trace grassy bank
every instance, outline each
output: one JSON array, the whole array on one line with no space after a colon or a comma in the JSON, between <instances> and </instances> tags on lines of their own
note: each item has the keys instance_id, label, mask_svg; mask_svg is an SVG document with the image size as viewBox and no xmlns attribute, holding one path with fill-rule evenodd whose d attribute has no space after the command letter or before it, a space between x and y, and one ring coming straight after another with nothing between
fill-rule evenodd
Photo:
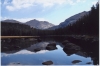
<instances>
[{"instance_id":1,"label":"grassy bank","mask_svg":"<svg viewBox=\"0 0 100 66\"><path fill-rule=\"evenodd\" d=\"M1 36L1 39L5 39L12 38L36 38L40 36Z\"/></svg>"}]
</instances>

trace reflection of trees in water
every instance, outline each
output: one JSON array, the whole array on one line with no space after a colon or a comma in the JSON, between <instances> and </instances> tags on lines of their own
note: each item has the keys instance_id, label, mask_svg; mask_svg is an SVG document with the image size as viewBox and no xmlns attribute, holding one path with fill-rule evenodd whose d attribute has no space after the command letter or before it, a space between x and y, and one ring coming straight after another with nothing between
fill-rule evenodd
<instances>
[{"instance_id":1,"label":"reflection of trees in water","mask_svg":"<svg viewBox=\"0 0 100 66\"><path fill-rule=\"evenodd\" d=\"M35 41L26 40L18 39L11 39L11 41L6 40L1 42L1 52L9 51L16 50L20 50L28 47L33 44L38 43Z\"/></svg>"},{"instance_id":2,"label":"reflection of trees in water","mask_svg":"<svg viewBox=\"0 0 100 66\"><path fill-rule=\"evenodd\" d=\"M91 57L91 61L92 60L94 65L98 65L99 63L99 50L98 52L99 48L98 50L96 48L92 48L92 49L88 47L89 48L84 48L83 50L79 51L67 50L62 50L69 56L73 54L75 54L85 57ZM82 48L83 48L83 47L82 46Z\"/></svg>"},{"instance_id":3,"label":"reflection of trees in water","mask_svg":"<svg viewBox=\"0 0 100 66\"><path fill-rule=\"evenodd\" d=\"M36 48L38 50L46 50L45 47L50 43L48 42L41 42L37 43L33 45L29 46L31 47L25 48L30 51L35 52Z\"/></svg>"},{"instance_id":4,"label":"reflection of trees in water","mask_svg":"<svg viewBox=\"0 0 100 66\"><path fill-rule=\"evenodd\" d=\"M98 38L92 37L94 38L89 38L85 40L86 39L82 39L79 37L78 39L74 38L71 37L69 40L74 43L80 46L83 50L82 51L87 53L88 56L92 58L93 62L94 65L98 65L99 63L99 42ZM67 37L67 39L68 39L68 38Z\"/></svg>"},{"instance_id":5,"label":"reflection of trees in water","mask_svg":"<svg viewBox=\"0 0 100 66\"><path fill-rule=\"evenodd\" d=\"M67 39L65 38L67 37L61 36L48 36L46 37L42 37L42 40L47 41L51 41L49 40L54 41L61 42Z\"/></svg>"},{"instance_id":6,"label":"reflection of trees in water","mask_svg":"<svg viewBox=\"0 0 100 66\"><path fill-rule=\"evenodd\" d=\"M88 47L81 46L83 47L83 51L84 51L89 55L87 56L91 57L91 60L93 60L93 64L96 65L100 64L99 63L99 47L98 49L99 45L98 47L94 46L90 45L92 46L86 46Z\"/></svg>"},{"instance_id":7,"label":"reflection of trees in water","mask_svg":"<svg viewBox=\"0 0 100 66\"><path fill-rule=\"evenodd\" d=\"M98 40L94 40L94 41L92 40L92 41L89 39L90 41L85 41L81 39L75 39L75 38L72 38L73 37L65 38L68 39L70 42L74 43L82 48L82 51L80 51L85 53L82 53L82 54L78 53L78 55L81 55L82 56L82 54L85 54L87 57L91 57L91 59L93 60L93 63L94 65L98 65L99 64L99 41ZM77 53L76 54L77 54Z\"/></svg>"}]
</instances>

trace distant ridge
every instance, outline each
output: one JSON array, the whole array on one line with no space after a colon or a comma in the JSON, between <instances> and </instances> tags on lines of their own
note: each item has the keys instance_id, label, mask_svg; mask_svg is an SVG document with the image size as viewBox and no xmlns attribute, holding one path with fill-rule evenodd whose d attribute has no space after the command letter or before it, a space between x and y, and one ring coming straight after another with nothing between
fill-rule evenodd
<instances>
[{"instance_id":1,"label":"distant ridge","mask_svg":"<svg viewBox=\"0 0 100 66\"><path fill-rule=\"evenodd\" d=\"M0 22L5 22L16 23L22 23L16 20L10 19L5 19L7 20L3 20Z\"/></svg>"},{"instance_id":2,"label":"distant ridge","mask_svg":"<svg viewBox=\"0 0 100 66\"><path fill-rule=\"evenodd\" d=\"M75 23L78 19L87 14L89 14L89 12L84 11L82 12L77 14L70 17L63 22L62 22L58 25L50 28L48 29L53 30L58 28L62 28L68 26L70 24L71 24Z\"/></svg>"},{"instance_id":3,"label":"distant ridge","mask_svg":"<svg viewBox=\"0 0 100 66\"><path fill-rule=\"evenodd\" d=\"M7 19L0 22L6 22L15 23L19 23L29 25L31 27L38 29L47 29L54 26L54 25L46 21L39 21L35 19L28 21L25 23L20 22L16 20L11 19Z\"/></svg>"}]
</instances>

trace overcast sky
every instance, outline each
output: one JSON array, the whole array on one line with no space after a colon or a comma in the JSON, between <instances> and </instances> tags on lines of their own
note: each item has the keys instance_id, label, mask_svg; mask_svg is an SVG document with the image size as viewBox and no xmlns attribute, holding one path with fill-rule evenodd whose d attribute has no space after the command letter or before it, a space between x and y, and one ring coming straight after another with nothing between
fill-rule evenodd
<instances>
[{"instance_id":1,"label":"overcast sky","mask_svg":"<svg viewBox=\"0 0 100 66\"><path fill-rule=\"evenodd\" d=\"M7 19L14 19L19 21L24 22L34 19L36 19L42 21L47 21L53 24L57 25L62 22L66 19L76 14L84 11L88 11L90 10L92 5L97 3L98 0L2 0L0 1L1 7L1 17L0 17L2 20Z\"/></svg>"}]
</instances>

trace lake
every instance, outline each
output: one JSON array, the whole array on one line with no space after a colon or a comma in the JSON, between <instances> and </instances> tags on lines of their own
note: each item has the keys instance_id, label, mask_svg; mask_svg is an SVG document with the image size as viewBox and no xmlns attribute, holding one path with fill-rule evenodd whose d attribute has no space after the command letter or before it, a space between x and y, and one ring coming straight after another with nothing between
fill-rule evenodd
<instances>
[{"instance_id":1,"label":"lake","mask_svg":"<svg viewBox=\"0 0 100 66\"><path fill-rule=\"evenodd\" d=\"M43 40L38 42L39 41L20 40L10 41L2 41L1 47L2 45L1 54L1 64L4 65L42 65L43 62L48 61L52 61L53 63L53 65L94 65L94 64L97 60L94 61L94 58L96 57L92 57L91 54L90 54L85 50L83 50L80 46L81 50L76 52L70 53L70 50L69 53L63 50L64 46L62 45L62 41L64 40L60 40L49 38L42 39L44 38L41 39ZM47 51L46 46L51 43L56 43L56 45L57 49L52 50L48 50ZM74 63L72 62L76 60L80 60L82 62L78 62ZM41 50L35 51L35 49L36 49L38 48ZM89 52L92 53L94 52Z\"/></svg>"}]
</instances>

